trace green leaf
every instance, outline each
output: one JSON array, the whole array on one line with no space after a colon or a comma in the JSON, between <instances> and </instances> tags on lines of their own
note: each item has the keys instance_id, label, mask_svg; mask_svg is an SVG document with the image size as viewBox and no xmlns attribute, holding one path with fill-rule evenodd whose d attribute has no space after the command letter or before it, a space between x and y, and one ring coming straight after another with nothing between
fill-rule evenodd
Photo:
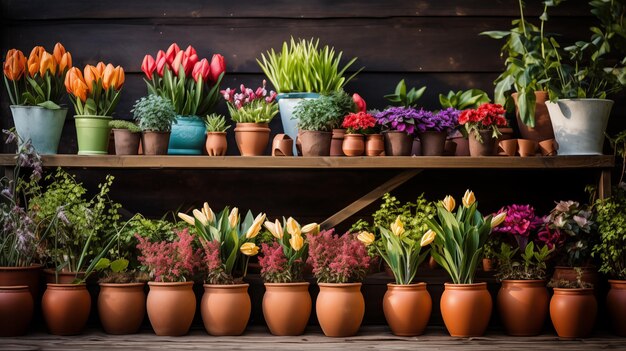
<instances>
[{"instance_id":1,"label":"green leaf","mask_svg":"<svg viewBox=\"0 0 626 351\"><path fill-rule=\"evenodd\" d=\"M122 271L126 270L129 264L129 261L125 259L121 258L111 262L110 266L112 271L116 273L122 272Z\"/></svg>"},{"instance_id":2,"label":"green leaf","mask_svg":"<svg viewBox=\"0 0 626 351\"><path fill-rule=\"evenodd\" d=\"M57 110L61 108L60 106L53 102L49 100L38 104L37 105L44 108L52 110Z\"/></svg>"}]
</instances>

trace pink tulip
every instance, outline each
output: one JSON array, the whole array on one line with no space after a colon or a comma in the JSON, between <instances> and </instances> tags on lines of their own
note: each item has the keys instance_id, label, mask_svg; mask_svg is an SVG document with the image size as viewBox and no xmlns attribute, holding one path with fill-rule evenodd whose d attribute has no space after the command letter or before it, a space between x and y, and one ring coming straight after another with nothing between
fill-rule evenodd
<instances>
[{"instance_id":1,"label":"pink tulip","mask_svg":"<svg viewBox=\"0 0 626 351\"><path fill-rule=\"evenodd\" d=\"M365 100L359 95L360 94L354 93L352 97L355 104L357 108L357 112L366 112L366 104Z\"/></svg>"},{"instance_id":2,"label":"pink tulip","mask_svg":"<svg viewBox=\"0 0 626 351\"><path fill-rule=\"evenodd\" d=\"M221 74L226 71L226 64L225 60L223 56L219 54L214 54L211 61L210 66L210 72L209 77L211 81L216 82Z\"/></svg>"},{"instance_id":3,"label":"pink tulip","mask_svg":"<svg viewBox=\"0 0 626 351\"><path fill-rule=\"evenodd\" d=\"M209 76L210 72L210 65L207 59L205 58L195 64L192 72L192 76L196 82L198 81L199 77L202 77L203 82L206 82Z\"/></svg>"},{"instance_id":4,"label":"pink tulip","mask_svg":"<svg viewBox=\"0 0 626 351\"><path fill-rule=\"evenodd\" d=\"M143 71L148 79L151 80L153 74L156 69L156 62L154 58L150 55L146 55L143 60L141 67L142 71Z\"/></svg>"}]
</instances>

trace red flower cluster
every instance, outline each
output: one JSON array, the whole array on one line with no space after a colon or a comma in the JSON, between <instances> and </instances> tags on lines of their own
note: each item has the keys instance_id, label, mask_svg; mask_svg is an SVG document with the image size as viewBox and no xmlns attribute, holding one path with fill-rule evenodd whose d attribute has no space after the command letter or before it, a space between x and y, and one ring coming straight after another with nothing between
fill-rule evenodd
<instances>
[{"instance_id":1,"label":"red flower cluster","mask_svg":"<svg viewBox=\"0 0 626 351\"><path fill-rule=\"evenodd\" d=\"M309 257L307 262L312 265L314 274L319 282L332 283L344 283L357 281L361 281L365 276L370 264L370 257L364 244L359 241L354 234L347 233L342 236L335 235L333 230L329 230L308 237L309 243Z\"/></svg>"},{"instance_id":2,"label":"red flower cluster","mask_svg":"<svg viewBox=\"0 0 626 351\"><path fill-rule=\"evenodd\" d=\"M376 124L376 119L371 115L364 112L359 112L357 113L351 113L344 117L342 125L343 127L348 129L348 133L357 133L365 131L369 128L373 128Z\"/></svg>"},{"instance_id":3,"label":"red flower cluster","mask_svg":"<svg viewBox=\"0 0 626 351\"><path fill-rule=\"evenodd\" d=\"M169 69L177 76L180 69L184 70L185 76L192 77L196 82L201 76L204 82L210 81L216 82L221 74L225 72L226 64L223 56L218 54L214 54L210 63L206 58L200 60L195 49L190 45L183 52L175 42L165 52L161 50L156 54L156 59L150 55L145 56L142 63L141 68L149 80L152 80L155 71L162 78L166 66Z\"/></svg>"},{"instance_id":4,"label":"red flower cluster","mask_svg":"<svg viewBox=\"0 0 626 351\"><path fill-rule=\"evenodd\" d=\"M463 110L459 116L459 124L463 125L469 123L478 124L486 127L495 125L498 126L506 126L507 122L504 116L506 111L501 105L497 104L486 103L481 105L476 109Z\"/></svg>"}]
</instances>

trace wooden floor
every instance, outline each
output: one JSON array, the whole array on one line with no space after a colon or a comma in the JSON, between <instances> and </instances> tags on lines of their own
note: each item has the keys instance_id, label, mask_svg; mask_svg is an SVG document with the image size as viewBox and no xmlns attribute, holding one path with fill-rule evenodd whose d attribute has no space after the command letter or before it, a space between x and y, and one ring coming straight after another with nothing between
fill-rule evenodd
<instances>
[{"instance_id":1,"label":"wooden floor","mask_svg":"<svg viewBox=\"0 0 626 351\"><path fill-rule=\"evenodd\" d=\"M194 329L185 337L157 337L149 329L135 335L117 336L104 334L101 330L90 330L79 336L67 337L53 336L42 332L30 334L24 337L0 339L0 350L183 350L369 350L423 350L512 350L519 349L550 350L597 350L601 349L626 350L626 338L621 338L605 333L596 334L592 338L580 340L561 340L554 335L545 335L534 337L512 337L497 333L490 333L483 337L467 339L458 339L449 337L443 328L431 328L421 337L398 337L391 335L387 327L364 326L358 336L347 338L326 338L318 328L310 327L304 336L290 337L279 337L269 334L263 326L250 327L243 336L231 337L209 337L203 330Z\"/></svg>"}]
</instances>

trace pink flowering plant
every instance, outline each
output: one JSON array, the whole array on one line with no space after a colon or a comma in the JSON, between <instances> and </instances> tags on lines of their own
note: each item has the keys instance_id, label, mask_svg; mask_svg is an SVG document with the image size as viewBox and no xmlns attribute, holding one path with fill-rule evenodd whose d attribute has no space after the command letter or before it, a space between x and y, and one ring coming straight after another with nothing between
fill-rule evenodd
<instances>
[{"instance_id":1,"label":"pink flowering plant","mask_svg":"<svg viewBox=\"0 0 626 351\"><path fill-rule=\"evenodd\" d=\"M143 270L148 272L151 278L158 282L184 282L190 280L193 276L201 267L201 259L202 251L199 249L194 249L194 238L187 229L177 233L178 237L175 241L164 241L152 242L148 239L136 234L135 236L139 242L136 248L141 252L138 258Z\"/></svg>"},{"instance_id":2,"label":"pink flowering plant","mask_svg":"<svg viewBox=\"0 0 626 351\"><path fill-rule=\"evenodd\" d=\"M221 91L223 97L227 102L228 107L232 120L237 123L269 123L279 111L276 99L277 93L273 91L268 92L266 88L266 81L263 80L262 85L255 90L248 88L241 84L239 93L234 89L228 88Z\"/></svg>"},{"instance_id":3,"label":"pink flowering plant","mask_svg":"<svg viewBox=\"0 0 626 351\"><path fill-rule=\"evenodd\" d=\"M309 244L309 257L307 262L312 265L314 274L317 279L318 283L340 283L361 282L365 277L370 264L371 259L365 246L354 234L347 233L341 236L335 234L333 229L320 232L318 235L312 235L308 236Z\"/></svg>"}]
</instances>

